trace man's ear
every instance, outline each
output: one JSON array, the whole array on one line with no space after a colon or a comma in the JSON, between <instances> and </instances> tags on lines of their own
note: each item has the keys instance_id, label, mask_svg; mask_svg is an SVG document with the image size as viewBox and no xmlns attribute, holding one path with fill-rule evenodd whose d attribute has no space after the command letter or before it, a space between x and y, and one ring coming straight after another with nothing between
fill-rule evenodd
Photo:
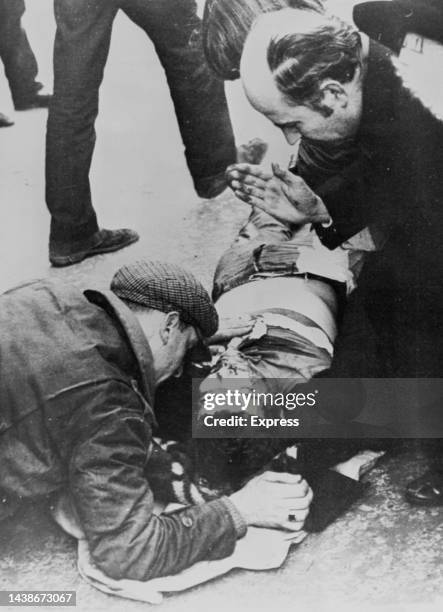
<instances>
[{"instance_id":1,"label":"man's ear","mask_svg":"<svg viewBox=\"0 0 443 612\"><path fill-rule=\"evenodd\" d=\"M333 109L338 108L346 108L348 104L348 92L344 85L338 81L330 79L325 79L320 86L320 90L322 94L322 103L323 105Z\"/></svg>"},{"instance_id":2,"label":"man's ear","mask_svg":"<svg viewBox=\"0 0 443 612\"><path fill-rule=\"evenodd\" d=\"M163 344L167 344L170 340L172 333L176 330L180 328L180 317L179 312L173 311L166 314L160 329L160 336Z\"/></svg>"}]
</instances>

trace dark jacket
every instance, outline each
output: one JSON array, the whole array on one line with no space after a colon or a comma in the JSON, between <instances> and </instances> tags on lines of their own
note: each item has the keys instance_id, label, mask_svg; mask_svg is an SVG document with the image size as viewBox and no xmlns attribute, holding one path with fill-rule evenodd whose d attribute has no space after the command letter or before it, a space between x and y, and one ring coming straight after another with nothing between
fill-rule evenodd
<instances>
[{"instance_id":1,"label":"dark jacket","mask_svg":"<svg viewBox=\"0 0 443 612\"><path fill-rule=\"evenodd\" d=\"M95 561L104 572L114 578L145 579L175 573L200 560L223 558L232 552L237 538L245 529L230 501L222 499L186 509L173 515L157 517L153 515L153 494L145 475L149 470L148 458L152 451L152 431L156 424L152 408L154 381L150 348L136 318L114 294L79 290L73 287L38 280L9 291L0 297L0 466L0 518L10 514L20 501L68 488Z\"/></svg>"},{"instance_id":2,"label":"dark jacket","mask_svg":"<svg viewBox=\"0 0 443 612\"><path fill-rule=\"evenodd\" d=\"M439 0L394 0L376 1L372 0L355 5L353 12L353 18L358 28L367 34L370 38L383 44L397 53L401 51L405 36L409 31L421 36L432 39L443 44L443 3Z\"/></svg>"},{"instance_id":3,"label":"dark jacket","mask_svg":"<svg viewBox=\"0 0 443 612\"><path fill-rule=\"evenodd\" d=\"M317 230L324 244L330 248L335 247L367 225L375 224L385 232L387 239L382 249L368 258L359 281L359 286L351 302L364 307L391 364L391 373L395 376L440 376L443 347L439 331L443 309L443 295L441 277L443 266L443 123L406 89L392 64L390 51L371 41L368 66L363 92L363 114L356 140L356 152L352 161L333 177L315 188L327 207L333 220L332 228ZM341 327L346 334L345 321Z\"/></svg>"}]
</instances>

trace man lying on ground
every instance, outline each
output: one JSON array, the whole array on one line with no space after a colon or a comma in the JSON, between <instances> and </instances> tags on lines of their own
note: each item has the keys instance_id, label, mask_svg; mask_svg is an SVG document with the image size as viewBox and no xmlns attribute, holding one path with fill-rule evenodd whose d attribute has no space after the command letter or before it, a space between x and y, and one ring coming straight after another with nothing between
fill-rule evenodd
<instances>
[{"instance_id":1,"label":"man lying on ground","mask_svg":"<svg viewBox=\"0 0 443 612\"><path fill-rule=\"evenodd\" d=\"M372 251L375 247L370 232L366 230L332 252L324 247L309 227L290 229L259 209L254 209L249 220L233 244L222 256L216 270L214 282L214 295L219 318L226 319L253 320L255 324L251 332L233 339L224 346L200 388L201 397L238 386L244 391L286 395L297 391L314 376L330 368L337 331L337 320L349 293L353 290L365 251ZM212 484L223 487L223 483L238 486L290 444L291 440L273 439L270 432L270 440L194 440L197 457L206 459L203 465L197 467ZM353 401L352 386L346 403L339 403L334 396L334 386L330 386L324 399L315 408L301 411L312 429L308 436L346 437L370 435L374 437L381 432L373 428L363 429L345 424L359 413ZM286 457L280 469L302 470L303 476L318 474L365 447L365 442L303 441L303 456L288 467ZM287 417L300 416L300 410L293 411L282 408L265 406L254 409L256 414L269 417ZM211 407L210 414L219 417L245 414L239 408ZM200 418L208 414L202 403ZM298 437L296 428L291 437L293 442Z\"/></svg>"},{"instance_id":2,"label":"man lying on ground","mask_svg":"<svg viewBox=\"0 0 443 612\"><path fill-rule=\"evenodd\" d=\"M238 322L239 333L232 333L228 341L218 343L219 352L210 369L192 370L195 378L208 374L199 387L201 397L238 386L244 392L257 390L275 395L297 392L314 376L328 369L332 359L339 313L353 288L365 253L375 248L370 232L366 230L333 252L326 249L308 227L290 229L259 209L255 209L235 241L219 260L214 281L215 304L221 320ZM298 430L283 439L271 431L266 439L246 439L239 428L230 428L231 439L219 439L216 429L206 430L209 437L190 440L188 405L192 402L191 393L178 381L174 390L171 384L160 394L159 401L162 406L160 422L164 436L181 440L183 444L167 446L171 457L175 454L178 464L186 454L188 479L178 476L174 485L184 496L181 501L199 502L200 496L230 493L240 488L256 473L268 469L302 475L314 492L314 500L304 526L307 531L318 531L324 528L351 504L365 488L330 469L338 463L345 461L371 444L363 440L318 440L311 437L377 437L379 430L345 423L358 415L358 408L349 395L347 404L336 402L331 386L323 403L302 417L310 421L309 439L300 440ZM245 414L238 408L214 407L207 413L203 401L196 407L202 421L207 414L219 418ZM255 408L255 414L268 417L293 417L294 413L281 409ZM190 480L198 485L198 491L188 489ZM168 421L167 410L178 405L184 409L174 408ZM296 451L285 452L295 441ZM370 462L378 456L371 454ZM166 474L166 469L155 471Z\"/></svg>"}]
</instances>

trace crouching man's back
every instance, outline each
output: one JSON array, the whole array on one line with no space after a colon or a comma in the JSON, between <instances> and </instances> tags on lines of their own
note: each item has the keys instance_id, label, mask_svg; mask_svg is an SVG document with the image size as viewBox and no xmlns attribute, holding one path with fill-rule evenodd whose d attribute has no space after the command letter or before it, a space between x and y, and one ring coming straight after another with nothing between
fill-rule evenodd
<instances>
[{"instance_id":1,"label":"crouching man's back","mask_svg":"<svg viewBox=\"0 0 443 612\"><path fill-rule=\"evenodd\" d=\"M29 283L0 296L0 414L0 520L11 514L20 502L62 491L68 494L96 565L109 577L142 580L176 573L199 561L223 558L232 553L237 539L246 533L247 525L282 527L292 530L301 530L312 499L312 491L299 476L271 474L259 476L230 498L224 497L167 515L154 516L154 494L149 484L150 468L149 458L153 450L152 430L157 426L152 408L155 389L159 382L179 372L186 352L202 339L215 333L218 325L217 313L206 291L194 277L177 266L155 262L138 262L119 270L114 277L110 292L88 291L47 281ZM301 520L289 521L288 516L295 507Z\"/></svg>"}]
</instances>

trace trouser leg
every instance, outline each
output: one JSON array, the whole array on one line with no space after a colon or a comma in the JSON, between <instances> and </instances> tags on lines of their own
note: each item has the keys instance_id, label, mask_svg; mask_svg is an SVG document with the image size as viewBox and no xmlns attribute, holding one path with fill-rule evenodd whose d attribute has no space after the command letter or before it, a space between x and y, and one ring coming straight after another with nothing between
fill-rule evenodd
<instances>
[{"instance_id":1,"label":"trouser leg","mask_svg":"<svg viewBox=\"0 0 443 612\"><path fill-rule=\"evenodd\" d=\"M155 45L156 51L165 71L183 142L188 166L195 183L202 179L215 176L225 171L226 167L236 161L236 152L234 138L225 95L223 82L213 76L206 63L200 40L201 22L197 15L197 6L194 0L123 0L122 7L131 19L144 29Z\"/></svg>"},{"instance_id":2,"label":"trouser leg","mask_svg":"<svg viewBox=\"0 0 443 612\"><path fill-rule=\"evenodd\" d=\"M55 0L54 5L57 28L54 51L54 93L48 116L46 151L46 200L51 216L51 226L50 241L53 245L80 244L92 236L98 228L95 212L92 207L89 174L96 136L94 126L98 111L99 90L110 45L113 20L118 9L115 0Z\"/></svg>"},{"instance_id":3,"label":"trouser leg","mask_svg":"<svg viewBox=\"0 0 443 612\"><path fill-rule=\"evenodd\" d=\"M4 65L5 71L9 84L14 104L16 105L34 96L43 86L36 81L38 70L37 63L26 34L21 23L21 19L25 11L25 5L24 0L0 0L0 57Z\"/></svg>"}]
</instances>

